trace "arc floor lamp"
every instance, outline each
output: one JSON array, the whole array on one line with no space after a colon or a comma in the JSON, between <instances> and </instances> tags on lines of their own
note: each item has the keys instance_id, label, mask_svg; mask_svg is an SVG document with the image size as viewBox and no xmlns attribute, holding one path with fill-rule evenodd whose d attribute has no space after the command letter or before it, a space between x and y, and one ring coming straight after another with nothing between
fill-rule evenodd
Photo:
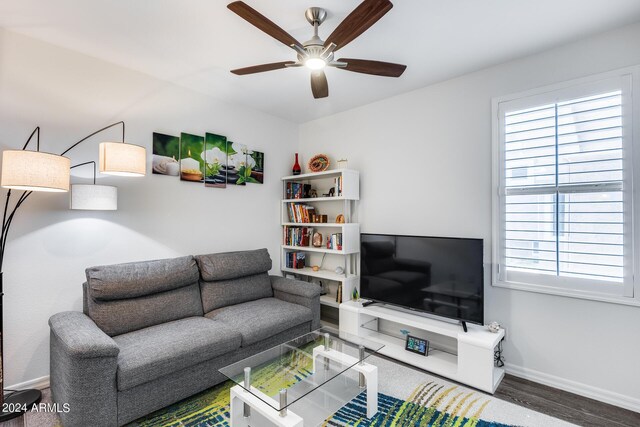
<instances>
[{"instance_id":1,"label":"arc floor lamp","mask_svg":"<svg viewBox=\"0 0 640 427\"><path fill-rule=\"evenodd\" d=\"M68 192L70 188L70 169L94 163L93 185L71 185L70 209L113 210L117 208L117 187L95 185L95 162L87 162L72 166L69 158L64 155L83 142L101 132L118 125L122 125L122 142L102 142L99 146L99 169L101 173L122 176L144 176L146 172L146 148L125 142L125 123L120 121L98 130L76 142L59 155L40 151L40 127L36 127L27 140L21 150L4 150L2 154L2 167L0 179L0 186L8 189L3 211L0 238L0 423L20 416L41 400L41 391L32 389L28 390L12 391L5 398L4 391L3 317L2 301L3 297L3 277L2 268L9 229L20 206L35 192ZM26 148L36 135L36 151L31 151ZM23 191L14 201L14 191ZM3 412L4 408L16 409L12 412Z\"/></svg>"}]
</instances>

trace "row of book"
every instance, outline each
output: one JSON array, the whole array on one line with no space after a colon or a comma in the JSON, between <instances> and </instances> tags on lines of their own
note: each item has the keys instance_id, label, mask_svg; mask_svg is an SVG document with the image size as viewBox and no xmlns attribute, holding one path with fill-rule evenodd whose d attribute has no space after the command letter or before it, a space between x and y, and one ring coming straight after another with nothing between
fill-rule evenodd
<instances>
[{"instance_id":1,"label":"row of book","mask_svg":"<svg viewBox=\"0 0 640 427\"><path fill-rule=\"evenodd\" d=\"M342 196L342 182L343 184L342 176L340 176L335 178L334 179L334 184L335 192L335 196Z\"/></svg>"},{"instance_id":2,"label":"row of book","mask_svg":"<svg viewBox=\"0 0 640 427\"><path fill-rule=\"evenodd\" d=\"M286 199L299 199L306 198L310 197L309 193L311 189L311 184L305 184L293 182L286 182Z\"/></svg>"},{"instance_id":3,"label":"row of book","mask_svg":"<svg viewBox=\"0 0 640 427\"><path fill-rule=\"evenodd\" d=\"M338 250L342 250L342 233L336 233L330 235L327 240L327 248L330 249Z\"/></svg>"},{"instance_id":4,"label":"row of book","mask_svg":"<svg viewBox=\"0 0 640 427\"><path fill-rule=\"evenodd\" d=\"M311 236L313 232L313 228L305 227L287 227L283 227L283 244L291 246L310 246Z\"/></svg>"},{"instance_id":5,"label":"row of book","mask_svg":"<svg viewBox=\"0 0 640 427\"><path fill-rule=\"evenodd\" d=\"M298 223L311 223L315 212L315 208L313 206L293 203L288 203L287 205L289 220L289 222Z\"/></svg>"},{"instance_id":6,"label":"row of book","mask_svg":"<svg viewBox=\"0 0 640 427\"><path fill-rule=\"evenodd\" d=\"M287 252L285 259L285 268L301 269L305 267L306 255L304 252Z\"/></svg>"}]
</instances>

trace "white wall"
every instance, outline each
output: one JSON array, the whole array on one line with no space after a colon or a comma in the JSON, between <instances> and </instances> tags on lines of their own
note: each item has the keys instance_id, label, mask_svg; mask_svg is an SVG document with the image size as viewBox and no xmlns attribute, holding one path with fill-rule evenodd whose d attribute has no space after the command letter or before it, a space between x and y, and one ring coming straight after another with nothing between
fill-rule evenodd
<instances>
[{"instance_id":1,"label":"white wall","mask_svg":"<svg viewBox=\"0 0 640 427\"><path fill-rule=\"evenodd\" d=\"M139 73L12 33L0 31L0 149L21 148L36 124L42 127L42 150L58 153L77 140L105 125L121 120L127 123L127 141L146 146L150 160L152 132L158 131L176 135L181 131L203 134L208 131L225 135L266 153L265 184L223 189L206 188L201 184L181 182L175 177L151 175L141 178L99 177L99 182L119 186L119 210L115 212L68 211L68 195L36 193L25 203L13 225L4 262L5 382L7 386L48 375L49 363L47 319L53 314L65 310L81 310L81 286L87 266L222 251L267 247L278 266L280 177L290 170L297 139L298 126L254 110L225 104ZM69 152L73 164L97 159L99 141L119 138L120 130L116 128ZM91 174L87 171L74 170L73 182L80 182Z\"/></svg>"},{"instance_id":2,"label":"white wall","mask_svg":"<svg viewBox=\"0 0 640 427\"><path fill-rule=\"evenodd\" d=\"M491 98L640 63L640 24L638 24L464 76L389 99L301 125L300 130L300 150L304 161L317 152L329 153L333 159L347 157L350 167L361 171L361 199L359 211L363 232L445 236L476 237L486 239L486 261L491 262ZM496 288L486 286L486 321L497 320L508 328L505 355L511 372L640 411L640 335L637 331L640 320L640 307L627 306Z\"/></svg>"}]
</instances>

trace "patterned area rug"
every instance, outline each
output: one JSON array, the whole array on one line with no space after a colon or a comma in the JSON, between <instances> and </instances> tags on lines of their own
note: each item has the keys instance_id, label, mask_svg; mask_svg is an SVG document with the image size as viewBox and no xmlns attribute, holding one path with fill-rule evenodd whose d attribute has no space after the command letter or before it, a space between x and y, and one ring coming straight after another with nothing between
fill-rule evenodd
<instances>
[{"instance_id":1,"label":"patterned area rug","mask_svg":"<svg viewBox=\"0 0 640 427\"><path fill-rule=\"evenodd\" d=\"M440 426L444 427L567 426L571 424L497 399L487 394L451 383L379 357L372 356L367 360L379 368L379 412L371 419L366 418L366 390L325 421L321 426L393 427L414 427ZM129 424L129 427L229 427L229 391L233 384L227 382ZM273 395L284 386L293 384L310 374L310 366L302 361L297 370L288 377L274 374L275 365L268 365L252 372L256 386L269 395Z\"/></svg>"}]
</instances>

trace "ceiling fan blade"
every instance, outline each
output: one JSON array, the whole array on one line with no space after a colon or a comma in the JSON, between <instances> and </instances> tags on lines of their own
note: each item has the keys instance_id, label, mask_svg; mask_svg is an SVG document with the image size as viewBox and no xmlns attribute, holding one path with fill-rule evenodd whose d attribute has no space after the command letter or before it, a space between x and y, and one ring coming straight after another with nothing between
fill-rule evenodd
<instances>
[{"instance_id":1,"label":"ceiling fan blade","mask_svg":"<svg viewBox=\"0 0 640 427\"><path fill-rule=\"evenodd\" d=\"M296 63L293 61L283 61L285 62L270 63L253 66L232 70L230 71L234 74L238 75L242 75L258 73L280 69L286 68Z\"/></svg>"},{"instance_id":2,"label":"ceiling fan blade","mask_svg":"<svg viewBox=\"0 0 640 427\"><path fill-rule=\"evenodd\" d=\"M339 67L349 71L367 74L390 77L397 77L401 76L407 67L406 65L377 61L346 58L341 58L336 61L348 64L344 67Z\"/></svg>"},{"instance_id":3,"label":"ceiling fan blade","mask_svg":"<svg viewBox=\"0 0 640 427\"><path fill-rule=\"evenodd\" d=\"M328 96L328 85L325 73L321 70L316 70L311 73L311 86L313 95L315 99L324 98Z\"/></svg>"},{"instance_id":4,"label":"ceiling fan blade","mask_svg":"<svg viewBox=\"0 0 640 427\"><path fill-rule=\"evenodd\" d=\"M236 1L229 4L226 7L256 27L282 43L290 47L294 45L302 47L301 43L299 42L289 34L270 20L242 1Z\"/></svg>"},{"instance_id":5,"label":"ceiling fan blade","mask_svg":"<svg viewBox=\"0 0 640 427\"><path fill-rule=\"evenodd\" d=\"M388 0L365 0L348 15L328 37L324 44L325 47L329 45L334 42L337 46L336 50L342 48L364 32L374 24L388 12L394 5Z\"/></svg>"}]
</instances>

